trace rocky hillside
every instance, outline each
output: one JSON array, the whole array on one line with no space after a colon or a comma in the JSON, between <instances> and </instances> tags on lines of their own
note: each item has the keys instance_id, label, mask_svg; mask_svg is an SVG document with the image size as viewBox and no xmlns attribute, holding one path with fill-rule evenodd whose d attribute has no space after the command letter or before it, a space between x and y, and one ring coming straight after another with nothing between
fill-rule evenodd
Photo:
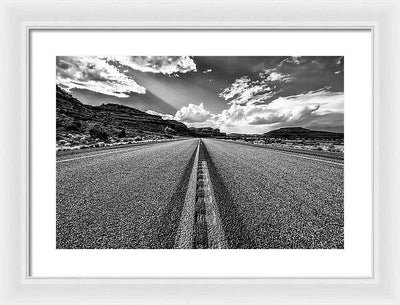
<instances>
[{"instance_id":1,"label":"rocky hillside","mask_svg":"<svg viewBox=\"0 0 400 305\"><path fill-rule=\"evenodd\" d=\"M159 116L155 115L151 115L136 109L116 104L103 104L99 106L93 106L84 104L64 90L57 86L56 89L56 115L57 147L72 147L86 145L92 145L99 142L112 143L130 140L138 141L141 140L151 140L169 138L177 136L189 136L193 135L185 124L172 120L164 120Z\"/></svg>"},{"instance_id":2,"label":"rocky hillside","mask_svg":"<svg viewBox=\"0 0 400 305\"><path fill-rule=\"evenodd\" d=\"M345 134L341 133L336 133L323 131L319 131L311 130L300 127L289 127L287 128L282 128L268 132L263 135L266 138L270 138L295 139L303 139L324 140L343 140Z\"/></svg>"},{"instance_id":3,"label":"rocky hillside","mask_svg":"<svg viewBox=\"0 0 400 305\"><path fill-rule=\"evenodd\" d=\"M103 104L100 106L95 106L85 105L64 90L57 86L56 91L57 132L72 132L87 133L94 128L100 129L112 136L113 135L119 135L122 131L127 136L143 136L151 134L162 135L180 135L184 136L192 134L185 124L172 120L164 120L159 116L151 115L133 108L115 104Z\"/></svg>"}]
</instances>

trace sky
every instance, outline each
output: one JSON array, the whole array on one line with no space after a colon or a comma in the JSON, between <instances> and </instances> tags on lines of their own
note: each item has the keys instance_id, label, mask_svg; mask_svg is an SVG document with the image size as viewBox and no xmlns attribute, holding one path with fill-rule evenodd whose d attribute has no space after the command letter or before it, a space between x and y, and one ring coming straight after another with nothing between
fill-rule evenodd
<instances>
[{"instance_id":1,"label":"sky","mask_svg":"<svg viewBox=\"0 0 400 305\"><path fill-rule=\"evenodd\" d=\"M190 127L205 127L220 128L221 132L232 133L260 134L283 127L301 127L317 130L343 132L344 126L344 58L340 56L266 56L262 57L254 56L129 56L58 56L56 60L56 81L58 85L68 91L85 104L98 105L105 103L115 103L135 108L151 114L159 115L165 119L173 119L184 123Z\"/></svg>"}]
</instances>

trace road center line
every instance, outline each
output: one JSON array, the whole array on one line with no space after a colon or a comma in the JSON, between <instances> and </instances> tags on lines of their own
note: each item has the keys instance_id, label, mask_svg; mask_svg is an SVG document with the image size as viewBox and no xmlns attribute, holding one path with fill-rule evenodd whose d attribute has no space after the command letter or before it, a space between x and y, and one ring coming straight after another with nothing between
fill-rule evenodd
<instances>
[{"instance_id":1,"label":"road center line","mask_svg":"<svg viewBox=\"0 0 400 305\"><path fill-rule=\"evenodd\" d=\"M176 248L183 249L223 249L228 248L219 213L218 207L215 198L208 168L204 155L204 144L200 139L199 141L192 170L185 199L184 205L178 229L175 245Z\"/></svg>"},{"instance_id":2,"label":"road center line","mask_svg":"<svg viewBox=\"0 0 400 305\"><path fill-rule=\"evenodd\" d=\"M207 239L208 243L208 248L217 249L224 249L228 248L219 213L214 194L207 163L206 161L201 161L202 175L204 195L205 211L205 216L207 225L208 237Z\"/></svg>"}]
</instances>

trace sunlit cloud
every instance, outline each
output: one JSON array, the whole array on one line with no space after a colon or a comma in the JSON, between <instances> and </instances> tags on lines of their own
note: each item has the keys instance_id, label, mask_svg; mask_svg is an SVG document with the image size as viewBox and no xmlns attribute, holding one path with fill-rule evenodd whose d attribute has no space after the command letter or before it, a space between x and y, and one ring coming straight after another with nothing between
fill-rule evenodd
<instances>
[{"instance_id":1,"label":"sunlit cloud","mask_svg":"<svg viewBox=\"0 0 400 305\"><path fill-rule=\"evenodd\" d=\"M218 95L229 103L227 104L236 104L241 105L250 103L254 104L258 102L262 102L266 99L272 96L273 93L271 89L267 84L259 82L252 81L248 76L244 76L237 79L228 87L221 91L222 92Z\"/></svg>"},{"instance_id":2,"label":"sunlit cloud","mask_svg":"<svg viewBox=\"0 0 400 305\"><path fill-rule=\"evenodd\" d=\"M58 56L56 60L57 65L56 70L56 83L67 90L76 89L84 89L104 94L121 98L129 97L129 93L135 93L144 94L147 90L135 82L132 78L122 73L115 67L106 62L105 60L94 56L72 56L66 57Z\"/></svg>"},{"instance_id":3,"label":"sunlit cloud","mask_svg":"<svg viewBox=\"0 0 400 305\"><path fill-rule=\"evenodd\" d=\"M176 120L183 122L191 123L195 123L204 122L213 117L213 115L208 111L204 109L204 107L203 103L198 104L200 105L190 104L188 106L184 106L176 112L175 117Z\"/></svg>"},{"instance_id":4,"label":"sunlit cloud","mask_svg":"<svg viewBox=\"0 0 400 305\"><path fill-rule=\"evenodd\" d=\"M105 58L109 61L113 61L129 68L143 72L155 73L159 73L176 77L179 77L179 73L184 73L193 72L197 71L196 65L193 59L189 56L111 56Z\"/></svg>"},{"instance_id":5,"label":"sunlit cloud","mask_svg":"<svg viewBox=\"0 0 400 305\"><path fill-rule=\"evenodd\" d=\"M232 103L229 108L224 110L220 113L214 114L204 108L203 103L196 105L191 104L178 110L173 119L189 124L189 126L203 127L204 126L217 127L226 132L245 129L254 131L259 130L256 126L263 126L264 130L267 130L290 124L302 123L303 126L319 120L319 118L324 116L328 118L331 115L343 114L344 110L344 93L330 92L323 89L322 90L309 92L303 94L287 97L281 97L268 104L257 105L252 103L244 104Z\"/></svg>"},{"instance_id":6,"label":"sunlit cloud","mask_svg":"<svg viewBox=\"0 0 400 305\"><path fill-rule=\"evenodd\" d=\"M343 129L344 98L343 86L344 68L344 56L335 56L303 57L299 56L277 57L202 57L180 56L123 56L93 57L77 56L75 57L57 57L57 83L68 90L83 89L111 96L114 102L132 106L167 120L173 119L195 127L215 127L227 132L259 133L284 126L310 126L314 128L322 127L329 130L330 123L337 130ZM95 95L75 90L93 100ZM167 103L171 105L168 109L156 106ZM169 112L164 114L153 110ZM130 96L124 101L117 100ZM98 99L92 103L98 103Z\"/></svg>"}]
</instances>

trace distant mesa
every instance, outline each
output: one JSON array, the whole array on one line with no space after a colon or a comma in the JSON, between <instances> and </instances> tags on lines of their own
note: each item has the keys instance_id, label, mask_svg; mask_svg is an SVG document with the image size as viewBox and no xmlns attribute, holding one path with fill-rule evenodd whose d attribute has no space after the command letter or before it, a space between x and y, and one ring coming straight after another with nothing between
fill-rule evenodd
<instances>
[{"instance_id":1,"label":"distant mesa","mask_svg":"<svg viewBox=\"0 0 400 305\"><path fill-rule=\"evenodd\" d=\"M324 131L320 131L312 130L300 127L285 127L287 128L282 128L274 130L268 132L263 134L264 138L277 138L294 140L297 139L304 139L325 140L343 140L345 134L341 133L337 133Z\"/></svg>"},{"instance_id":2,"label":"distant mesa","mask_svg":"<svg viewBox=\"0 0 400 305\"><path fill-rule=\"evenodd\" d=\"M221 134L220 129L216 128L206 127L200 128L196 128L192 127L188 129L194 134L200 137L225 137L226 135L226 133L222 133Z\"/></svg>"}]
</instances>

